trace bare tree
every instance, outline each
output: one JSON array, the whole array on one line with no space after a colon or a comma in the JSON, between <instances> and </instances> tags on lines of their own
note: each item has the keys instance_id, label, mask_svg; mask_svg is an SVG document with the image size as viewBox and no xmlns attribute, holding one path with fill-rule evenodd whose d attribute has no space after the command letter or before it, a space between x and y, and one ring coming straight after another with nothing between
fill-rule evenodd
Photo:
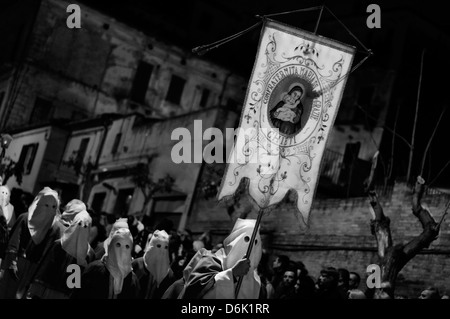
<instances>
[{"instance_id":1,"label":"bare tree","mask_svg":"<svg viewBox=\"0 0 450 319\"><path fill-rule=\"evenodd\" d=\"M75 150L69 158L69 159L62 162L66 166L73 169L77 176L81 177L81 180L79 184L79 197L83 202L87 203L90 193L92 189L95 184L94 175L92 173L96 165L92 162L90 156L87 162L83 162L83 157L80 155L78 150Z\"/></svg>"},{"instance_id":2,"label":"bare tree","mask_svg":"<svg viewBox=\"0 0 450 319\"><path fill-rule=\"evenodd\" d=\"M377 194L373 191L369 192L370 203L373 209L373 218L371 221L371 226L372 234L376 237L381 273L381 288L375 288L374 299L394 298L395 285L396 279L398 274L407 263L423 249L428 247L437 237L439 233L440 224L436 223L429 211L421 205L421 200L425 190L425 181L419 176L414 187L412 199L412 212L414 216L418 218L422 226L422 233L407 243L394 245L393 242L390 227L390 219L385 215L381 206L378 200Z\"/></svg>"},{"instance_id":3,"label":"bare tree","mask_svg":"<svg viewBox=\"0 0 450 319\"><path fill-rule=\"evenodd\" d=\"M142 212L145 216L150 210L149 206L152 198L158 192L164 192L166 193L171 192L174 182L174 178L167 174L162 178L159 178L156 182L153 178L151 172L150 167L152 160L158 155L149 155L145 163L139 163L134 169L131 177L134 184L140 189L144 196L144 202Z\"/></svg>"}]
</instances>

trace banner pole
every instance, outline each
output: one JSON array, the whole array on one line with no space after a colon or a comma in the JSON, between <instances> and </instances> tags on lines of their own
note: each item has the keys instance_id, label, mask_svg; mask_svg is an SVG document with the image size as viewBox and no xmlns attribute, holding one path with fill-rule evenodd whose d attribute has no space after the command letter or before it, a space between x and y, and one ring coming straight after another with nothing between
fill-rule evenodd
<instances>
[{"instance_id":1,"label":"banner pole","mask_svg":"<svg viewBox=\"0 0 450 319\"><path fill-rule=\"evenodd\" d=\"M252 235L248 249L244 258L245 259L249 258L250 256L253 245L262 217L264 209L265 208L260 208L258 214L254 230L253 229ZM239 291L243 280L243 276L239 277L237 285L235 289L235 297L237 300Z\"/></svg>"}]
</instances>

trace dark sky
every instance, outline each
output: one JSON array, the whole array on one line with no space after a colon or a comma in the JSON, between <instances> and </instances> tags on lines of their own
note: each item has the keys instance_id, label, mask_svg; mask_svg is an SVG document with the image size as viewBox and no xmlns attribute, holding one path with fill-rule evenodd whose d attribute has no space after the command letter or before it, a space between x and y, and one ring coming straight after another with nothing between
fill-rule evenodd
<instances>
[{"instance_id":1,"label":"dark sky","mask_svg":"<svg viewBox=\"0 0 450 319\"><path fill-rule=\"evenodd\" d=\"M367 46L374 51L378 58L372 58L359 69L370 68L375 62L383 66L383 61L379 57L389 56L390 52L384 52L383 41L379 41L379 47L370 47L370 33L385 32L388 19L394 20L393 28L401 28L405 14L414 14L450 36L450 20L447 12L438 1L385 0L381 1L360 1L354 0L340 1L306 0L301 1L287 0L193 0L180 2L137 0L120 1L102 0L82 0L81 2L103 11L159 40L174 43L190 51L195 47L212 43L225 38L252 26L260 20L256 15L265 15L296 10L325 5L350 28L353 33ZM423 78L423 84L417 132L417 143L415 159L415 173L419 170L423 152L443 107L448 105L448 99L436 93L445 92L448 81L444 81L449 71L447 57L448 48L443 48L433 43L425 43L413 34L400 65L392 65L388 67L399 70L401 80L395 87L398 93L397 100L402 100L399 127L403 136L410 141L417 93L421 51L424 46L429 50L426 57ZM261 28L256 28L240 37L206 53L203 57L225 66L246 77L250 76L256 53ZM448 110L443 119L431 148L431 160L425 164L429 171L425 177L433 178L444 166L450 157L442 143L448 144L448 135L447 128L450 123L450 110ZM313 31L319 14L317 10L309 12L300 12L272 17L274 19L308 31ZM317 34L331 37L342 42L362 48L343 28L337 25L341 30L327 29L327 23L335 19L325 9ZM373 3L380 5L382 30L373 29L368 31L366 20L369 14L366 10L368 5ZM408 148L397 139L395 155L397 162L395 170L401 173L406 171ZM450 164L435 185L450 185ZM395 108L390 107L387 124L392 128L394 124ZM356 54L355 64L365 56ZM390 149L389 143L385 146L385 153ZM391 138L386 133L386 140Z\"/></svg>"},{"instance_id":2,"label":"dark sky","mask_svg":"<svg viewBox=\"0 0 450 319\"><path fill-rule=\"evenodd\" d=\"M165 1L131 0L125 1L103 0L81 0L86 4L98 8L139 29L162 40L172 41L189 50L200 45L209 44L227 37L248 28L260 20L255 15L266 15L326 5L334 14L345 22L349 19L355 20L352 31L358 36L365 27L368 14L366 10L368 5L374 3L380 5L382 23L384 14L389 14L393 12L400 17L402 12L413 12L443 29L450 30L450 20L447 13L437 1L416 1L396 0L370 1L353 0L339 1L305 0L301 1L289 0L213 0ZM237 72L248 75L251 71L261 28L257 28L241 37L207 53L204 57L213 60L233 69ZM311 12L300 12L278 16L272 18L292 25L301 28L312 31L320 11ZM358 44L352 38L346 37L338 40L354 45ZM334 18L325 10L321 20L325 22ZM317 33L321 34L320 25Z\"/></svg>"}]
</instances>

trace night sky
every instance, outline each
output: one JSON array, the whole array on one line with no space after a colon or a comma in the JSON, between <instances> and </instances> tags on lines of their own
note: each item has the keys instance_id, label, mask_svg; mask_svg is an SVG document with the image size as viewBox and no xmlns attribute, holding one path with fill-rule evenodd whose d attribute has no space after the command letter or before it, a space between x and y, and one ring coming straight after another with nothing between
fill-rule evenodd
<instances>
[{"instance_id":1,"label":"night sky","mask_svg":"<svg viewBox=\"0 0 450 319\"><path fill-rule=\"evenodd\" d=\"M287 1L252 0L248 1L226 0L199 0L179 2L136 0L123 1L85 0L80 1L103 11L159 40L177 44L190 52L195 47L215 42L248 28L261 20L255 15L265 15L325 5L348 26L357 38L375 53L357 72L364 72L365 68L376 66L387 68L382 58L390 54L381 42L371 46L370 37L383 30L383 16L394 15L399 18L395 25L401 27L405 13L412 13L450 36L450 22L447 11L442 8L439 2L409 1ZM447 55L450 48L448 39L440 39L440 43L421 41L420 35L415 36L410 34L401 64L388 67L397 70L398 76L388 114L386 125L390 128L394 127L397 107L401 107L396 131L410 143L416 104L421 55L423 49L426 48L416 135L416 143L412 174L414 177L420 171L422 155L442 111L449 103L445 93L447 92L449 68ZM236 39L206 53L203 58L214 61L248 78L252 70L261 28L258 27ZM435 136L425 163L424 178L428 181L434 180L433 187L450 187L450 163L437 180L435 178L450 158L446 149L449 145L447 129L450 123L450 109L444 115ZM270 18L313 32L319 14L319 10L308 12L299 12ZM324 9L317 33L363 49L344 29L338 31L326 28L326 22L335 19ZM397 137L395 141L394 156L395 160L394 171L397 176L405 176L408 163L409 146ZM368 31L366 20L369 14L365 11L370 3L378 4L381 8L381 19L382 29L372 29ZM390 155L392 138L391 133L385 133L381 147L381 152L387 162ZM355 56L355 64L365 56L360 53Z\"/></svg>"}]
</instances>

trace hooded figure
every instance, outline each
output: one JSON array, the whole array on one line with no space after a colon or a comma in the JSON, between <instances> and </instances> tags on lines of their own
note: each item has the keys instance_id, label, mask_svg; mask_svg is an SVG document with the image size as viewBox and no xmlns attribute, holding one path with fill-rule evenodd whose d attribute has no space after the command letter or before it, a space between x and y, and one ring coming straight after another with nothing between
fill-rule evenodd
<instances>
[{"instance_id":1,"label":"hooded figure","mask_svg":"<svg viewBox=\"0 0 450 319\"><path fill-rule=\"evenodd\" d=\"M127 220L127 218L120 218L116 220L116 221L112 226L110 233L109 232L108 237L104 242L105 255L101 258L106 258L106 257L108 254L108 246L112 238L112 237L116 231L122 228L128 229L129 231L129 226Z\"/></svg>"},{"instance_id":2,"label":"hooded figure","mask_svg":"<svg viewBox=\"0 0 450 319\"><path fill-rule=\"evenodd\" d=\"M4 258L9 239L9 234L10 230L15 221L14 208L10 203L10 192L8 186L0 186L0 265L3 258Z\"/></svg>"},{"instance_id":3,"label":"hooded figure","mask_svg":"<svg viewBox=\"0 0 450 319\"><path fill-rule=\"evenodd\" d=\"M80 200L76 199L72 199L69 203L68 202L64 208L64 212L62 213L60 218L62 223L67 227L71 225L72 220L74 219L76 215L80 213L80 212L87 211L86 205Z\"/></svg>"},{"instance_id":4,"label":"hooded figure","mask_svg":"<svg viewBox=\"0 0 450 319\"><path fill-rule=\"evenodd\" d=\"M54 299L69 299L71 291L67 285L67 279L72 274L66 270L72 263L81 266L83 270L88 264L88 253L90 249L89 242L89 230L92 220L89 214L85 210L74 215L70 225L64 231L61 239L55 241L49 251L42 259L33 281L28 291L27 298Z\"/></svg>"},{"instance_id":5,"label":"hooded figure","mask_svg":"<svg viewBox=\"0 0 450 319\"><path fill-rule=\"evenodd\" d=\"M69 255L73 257L77 260L77 264L82 266L86 266L87 264L86 258L90 247L89 242L90 229L92 222L92 220L87 211L78 212L73 219L69 227L65 230L61 239L61 245L63 250Z\"/></svg>"},{"instance_id":6,"label":"hooded figure","mask_svg":"<svg viewBox=\"0 0 450 319\"><path fill-rule=\"evenodd\" d=\"M2 264L2 268L9 270L0 284L0 298L22 298L35 275L41 261L48 252L55 240L60 238L62 228L57 217L59 213L59 200L57 192L48 187L46 187L40 191L31 204L27 212L20 215L11 230L5 260Z\"/></svg>"},{"instance_id":7,"label":"hooded figure","mask_svg":"<svg viewBox=\"0 0 450 319\"><path fill-rule=\"evenodd\" d=\"M36 245L40 244L53 224L59 210L59 201L57 192L53 190L48 187L43 188L39 193L33 201L28 210L28 227L31 237L31 238Z\"/></svg>"},{"instance_id":8,"label":"hooded figure","mask_svg":"<svg viewBox=\"0 0 450 319\"><path fill-rule=\"evenodd\" d=\"M4 217L5 217L8 228L10 230L15 221L14 207L10 202L10 198L11 194L9 189L8 186L0 186L0 216L2 213Z\"/></svg>"},{"instance_id":9,"label":"hooded figure","mask_svg":"<svg viewBox=\"0 0 450 319\"><path fill-rule=\"evenodd\" d=\"M160 299L169 286L175 281L175 278L173 272L170 268L169 249L169 235L163 230L155 230L146 246L145 252L143 256L138 258L133 261L133 270L136 274L140 283L140 291L139 296L143 299Z\"/></svg>"},{"instance_id":10,"label":"hooded figure","mask_svg":"<svg viewBox=\"0 0 450 319\"><path fill-rule=\"evenodd\" d=\"M126 277L132 272L132 260L131 253L133 244L133 240L130 231L125 228L119 228L112 236L108 248L108 254L105 261L106 267L111 275L111 281L113 285L110 284L110 296L112 287L113 296L121 293L124 279Z\"/></svg>"},{"instance_id":11,"label":"hooded figure","mask_svg":"<svg viewBox=\"0 0 450 319\"><path fill-rule=\"evenodd\" d=\"M108 247L108 254L101 260L96 260L90 263L86 268L81 277L81 288L77 289L72 289L71 299L138 299L139 284L136 276L132 268L132 259L131 255L133 240L129 229L123 228L118 228L110 237L110 241Z\"/></svg>"},{"instance_id":12,"label":"hooded figure","mask_svg":"<svg viewBox=\"0 0 450 319\"><path fill-rule=\"evenodd\" d=\"M169 254L168 250L169 240L169 236L163 229L162 231L156 230L153 234L151 238L147 249L143 256L145 265L148 270L152 275L156 282L158 287L167 274L169 270L170 266Z\"/></svg>"},{"instance_id":13,"label":"hooded figure","mask_svg":"<svg viewBox=\"0 0 450 319\"><path fill-rule=\"evenodd\" d=\"M187 275L184 289L180 295L180 298L191 299L234 299L237 280L233 272L238 263L241 263L247 251L255 224L257 220L251 219L242 219L238 218L230 234L224 241L224 248L220 249L214 254L201 248L197 254L202 254L202 258L200 258L195 266L191 265L192 269L191 273ZM243 277L242 284L239 291L238 299L253 299L264 298L265 292L256 270L262 255L261 239L258 231L255 239L251 253L249 258L250 264L248 271Z\"/></svg>"}]
</instances>

